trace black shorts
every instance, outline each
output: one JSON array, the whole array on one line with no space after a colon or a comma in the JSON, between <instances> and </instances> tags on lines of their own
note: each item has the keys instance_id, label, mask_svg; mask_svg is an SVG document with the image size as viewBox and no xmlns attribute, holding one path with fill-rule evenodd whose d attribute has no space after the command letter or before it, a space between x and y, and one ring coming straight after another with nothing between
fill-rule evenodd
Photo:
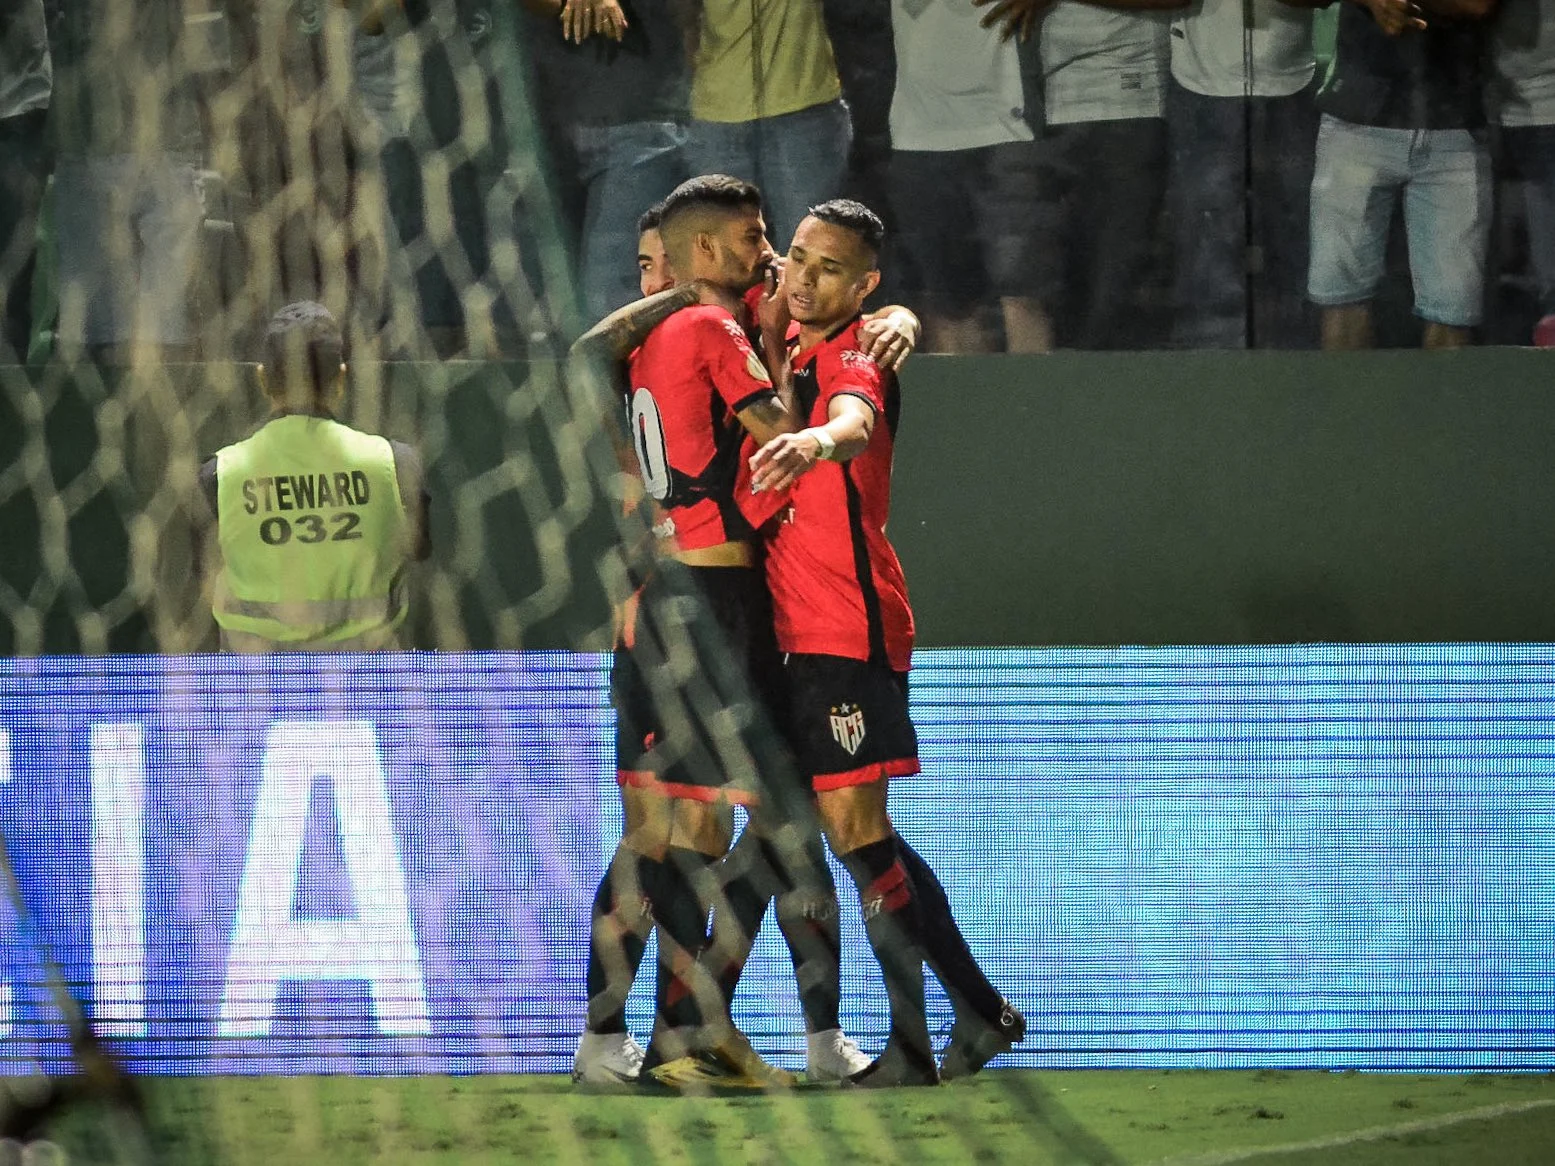
<instances>
[{"instance_id":1,"label":"black shorts","mask_svg":"<svg viewBox=\"0 0 1555 1166\"><path fill-rule=\"evenodd\" d=\"M810 775L815 791L826 791L916 773L920 770L915 729L909 715L908 673L893 671L888 665L835 656L796 654L786 656L789 713L788 734L802 771Z\"/></svg>"},{"instance_id":2,"label":"black shorts","mask_svg":"<svg viewBox=\"0 0 1555 1166\"><path fill-rule=\"evenodd\" d=\"M1037 244L1051 233L1044 221L1055 212L1043 196L1040 147L1029 140L956 151L895 151L890 164L891 198L898 221L898 236L916 264L929 308L960 317L986 301L1000 297L1040 298L1053 282L1051 258Z\"/></svg>"},{"instance_id":3,"label":"black shorts","mask_svg":"<svg viewBox=\"0 0 1555 1166\"><path fill-rule=\"evenodd\" d=\"M771 599L760 567L687 567L672 561L660 564L634 597L612 662L611 689L616 715L617 776L620 784L653 789L672 797L751 804L759 800L759 777L796 784L792 756L775 728L783 716L776 704L784 695L782 665L773 634Z\"/></svg>"}]
</instances>

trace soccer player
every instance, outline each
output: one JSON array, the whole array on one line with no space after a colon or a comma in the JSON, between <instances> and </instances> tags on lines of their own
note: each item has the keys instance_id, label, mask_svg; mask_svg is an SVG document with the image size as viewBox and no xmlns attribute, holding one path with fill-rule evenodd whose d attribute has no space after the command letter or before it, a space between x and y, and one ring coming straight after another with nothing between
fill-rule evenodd
<instances>
[{"instance_id":1,"label":"soccer player","mask_svg":"<svg viewBox=\"0 0 1555 1166\"><path fill-rule=\"evenodd\" d=\"M225 648L237 651L394 649L408 609L405 573L410 561L430 556L429 506L420 459L413 447L353 429L335 417L344 397L346 371L340 327L324 305L304 300L281 308L269 323L260 378L271 407L271 418L250 437L220 450L200 468L200 481L221 562L213 580L212 609Z\"/></svg>"},{"instance_id":2,"label":"soccer player","mask_svg":"<svg viewBox=\"0 0 1555 1166\"><path fill-rule=\"evenodd\" d=\"M870 1061L840 1027L840 909L812 814L807 814L806 860L811 864L808 893L788 885L782 874L786 867L762 826L747 829L716 869L721 883L718 943L705 953L704 964L716 977L724 999L731 999L769 903L775 902L777 918L793 959L807 1034L807 1078L811 1081L838 1081L864 1068ZM595 1085L630 1080L640 1072L642 1053L626 1029L622 985L629 986L640 963L652 919L641 908L641 888L624 885L631 862L619 856L607 872L596 895L587 979L593 1003L574 1064L574 1080ZM655 204L639 220L638 260L641 292L646 299L675 285L659 229L663 207ZM643 825L661 802L633 785L621 786L627 834L639 837L655 833ZM910 351L913 337L896 322L887 345L902 345ZM618 897L628 910L612 910ZM621 879L619 897L611 885Z\"/></svg>"},{"instance_id":3,"label":"soccer player","mask_svg":"<svg viewBox=\"0 0 1555 1166\"><path fill-rule=\"evenodd\" d=\"M880 962L891 1006L891 1035L880 1058L851 1080L863 1087L924 1084L971 1074L1024 1037L1025 1018L986 980L951 914L948 899L930 867L895 830L887 809L888 779L919 772L916 735L908 710L908 671L915 627L901 567L885 534L898 400L895 378L860 351L860 308L880 279L877 262L885 228L874 213L852 200L834 200L813 208L797 230L783 271L781 292L798 330L789 356L796 404L809 420L807 429L773 436L751 459L753 491L792 491L767 545L766 571L773 598L778 643L785 656L792 744L814 784L821 820L832 849L858 885L868 938ZM927 961L956 1006L955 1025L941 1065L936 1067L925 1018L923 966Z\"/></svg>"},{"instance_id":4,"label":"soccer player","mask_svg":"<svg viewBox=\"0 0 1555 1166\"><path fill-rule=\"evenodd\" d=\"M703 176L678 186L664 202L659 229L671 266L703 301L658 323L631 357L630 432L660 545L659 558L631 603L612 672L620 784L652 795L639 823L631 820L612 864L628 868L602 885L595 918L639 914L644 899L659 934L661 963L655 1029L642 1069L668 1085L716 1075L724 1084L787 1085L793 1078L761 1061L728 1020L726 999L696 959L707 943L706 916L718 896L711 867L728 851L732 806L756 801L758 781L775 777L762 763L775 751L747 727L761 721L760 694L778 691L769 597L733 493L746 433L763 442L798 425L797 417L774 386L739 319L744 293L761 282L771 260L756 187L725 176ZM593 1035L606 1035L629 986L626 952L597 961L606 983L590 983L589 1022L576 1065L587 1080ZM697 610L711 612L714 629L699 620ZM596 939L613 929L595 926Z\"/></svg>"},{"instance_id":5,"label":"soccer player","mask_svg":"<svg viewBox=\"0 0 1555 1166\"><path fill-rule=\"evenodd\" d=\"M656 204L641 214L638 225L638 261L641 295L645 298L673 288L675 283L659 228L662 217L662 204Z\"/></svg>"}]
</instances>

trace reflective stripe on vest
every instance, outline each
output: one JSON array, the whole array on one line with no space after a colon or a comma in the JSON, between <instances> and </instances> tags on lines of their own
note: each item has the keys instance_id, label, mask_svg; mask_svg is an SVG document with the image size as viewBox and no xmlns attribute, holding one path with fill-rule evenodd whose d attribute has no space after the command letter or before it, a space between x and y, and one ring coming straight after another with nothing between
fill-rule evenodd
<instances>
[{"instance_id":1,"label":"reflective stripe on vest","mask_svg":"<svg viewBox=\"0 0 1555 1166\"><path fill-rule=\"evenodd\" d=\"M327 418L288 414L271 420L250 438L217 452L218 533L223 561L213 604L214 617L223 630L274 642L279 646L327 646L389 631L405 620L406 606L402 575L409 553L410 525L399 489L391 443Z\"/></svg>"}]
</instances>

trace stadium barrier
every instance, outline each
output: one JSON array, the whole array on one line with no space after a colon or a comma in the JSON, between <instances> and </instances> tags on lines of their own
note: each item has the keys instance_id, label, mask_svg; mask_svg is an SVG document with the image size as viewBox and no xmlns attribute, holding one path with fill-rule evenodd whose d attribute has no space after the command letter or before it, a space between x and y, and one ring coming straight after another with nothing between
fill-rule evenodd
<instances>
[{"instance_id":1,"label":"stadium barrier","mask_svg":"<svg viewBox=\"0 0 1555 1166\"><path fill-rule=\"evenodd\" d=\"M906 370L891 533L906 565L923 646L1153 643L1555 641L1555 560L1542 517L1555 507L1555 403L1550 356L1537 350L1483 349L1459 352L1058 354L1042 357L916 357ZM190 650L199 635L167 633L178 618L205 634L179 499L191 493L197 461L258 423L263 405L248 365L195 365L77 376L59 364L35 371L0 366L0 546L0 654ZM579 436L555 364L369 364L353 370L353 421L425 448L439 552L412 605L417 647L456 648L601 648L609 614L598 561L619 537L609 496L569 488Z\"/></svg>"}]
</instances>

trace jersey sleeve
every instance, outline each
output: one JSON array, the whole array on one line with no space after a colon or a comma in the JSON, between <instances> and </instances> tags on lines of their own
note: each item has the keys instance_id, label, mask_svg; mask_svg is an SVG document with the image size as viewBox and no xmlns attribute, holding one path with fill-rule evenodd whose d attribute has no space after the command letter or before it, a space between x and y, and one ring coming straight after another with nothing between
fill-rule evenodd
<instances>
[{"instance_id":1,"label":"jersey sleeve","mask_svg":"<svg viewBox=\"0 0 1555 1166\"><path fill-rule=\"evenodd\" d=\"M822 371L821 383L825 386L823 404L829 408L830 402L840 395L850 395L862 398L879 414L884 412L886 407L887 376L873 359L860 350L846 348L829 355L831 368Z\"/></svg>"},{"instance_id":2,"label":"jersey sleeve","mask_svg":"<svg viewBox=\"0 0 1555 1166\"><path fill-rule=\"evenodd\" d=\"M737 413L755 402L776 395L773 382L765 366L745 332L730 315L707 315L697 321L697 343L704 365L717 391L733 412Z\"/></svg>"}]
</instances>

